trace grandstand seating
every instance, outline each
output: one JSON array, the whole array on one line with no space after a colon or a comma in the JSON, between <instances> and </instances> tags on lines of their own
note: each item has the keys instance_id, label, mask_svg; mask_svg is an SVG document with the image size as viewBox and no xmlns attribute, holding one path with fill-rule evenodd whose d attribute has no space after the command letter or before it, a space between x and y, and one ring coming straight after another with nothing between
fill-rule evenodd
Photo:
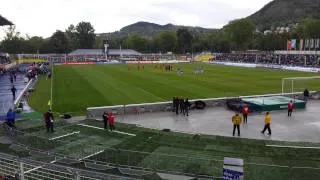
<instances>
[{"instance_id":1,"label":"grandstand seating","mask_svg":"<svg viewBox=\"0 0 320 180\"><path fill-rule=\"evenodd\" d=\"M300 54L292 55L285 54L281 55L273 54L220 54L215 57L215 60L220 61L228 61L242 63L251 63L272 64L288 65L292 66L311 67L319 67L320 65L320 55L308 55Z\"/></svg>"}]
</instances>

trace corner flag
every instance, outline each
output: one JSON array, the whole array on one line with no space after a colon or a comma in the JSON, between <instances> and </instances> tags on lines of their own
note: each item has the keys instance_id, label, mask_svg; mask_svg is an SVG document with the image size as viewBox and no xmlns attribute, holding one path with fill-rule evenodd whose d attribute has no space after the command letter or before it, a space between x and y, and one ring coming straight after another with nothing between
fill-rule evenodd
<instances>
[{"instance_id":1,"label":"corner flag","mask_svg":"<svg viewBox=\"0 0 320 180\"><path fill-rule=\"evenodd\" d=\"M51 106L51 100L48 101L48 106Z\"/></svg>"}]
</instances>

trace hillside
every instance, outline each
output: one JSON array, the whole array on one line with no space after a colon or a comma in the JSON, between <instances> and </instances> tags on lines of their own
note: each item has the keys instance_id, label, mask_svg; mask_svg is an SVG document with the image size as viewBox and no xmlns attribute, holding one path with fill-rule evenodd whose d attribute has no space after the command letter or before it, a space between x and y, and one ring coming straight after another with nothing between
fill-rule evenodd
<instances>
[{"instance_id":1,"label":"hillside","mask_svg":"<svg viewBox=\"0 0 320 180\"><path fill-rule=\"evenodd\" d=\"M290 24L299 22L303 19L310 17L315 18L320 18L320 0L275 0L265 5L261 10L248 17L256 24L259 29L263 29L268 28L272 25L277 25L275 26Z\"/></svg>"},{"instance_id":2,"label":"hillside","mask_svg":"<svg viewBox=\"0 0 320 180\"><path fill-rule=\"evenodd\" d=\"M162 25L157 24L153 23L145 22L138 22L124 27L119 31L112 33L108 33L109 36L116 35L120 35L120 37L128 36L129 34L133 34L135 33L145 37L151 37L162 31L176 30L180 28L186 28L190 31L194 33L200 33L213 31L216 29L208 29L200 27L196 27L184 26L170 24Z\"/></svg>"}]
</instances>

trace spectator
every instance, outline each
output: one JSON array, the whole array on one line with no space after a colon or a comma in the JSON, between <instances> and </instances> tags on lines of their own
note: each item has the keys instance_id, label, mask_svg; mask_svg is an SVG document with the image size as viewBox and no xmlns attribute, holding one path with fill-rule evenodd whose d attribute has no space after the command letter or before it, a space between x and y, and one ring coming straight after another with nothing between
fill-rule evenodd
<instances>
[{"instance_id":1,"label":"spectator","mask_svg":"<svg viewBox=\"0 0 320 180\"><path fill-rule=\"evenodd\" d=\"M304 93L304 101L308 101L309 97L309 93L308 89L305 89L303 95Z\"/></svg>"},{"instance_id":2,"label":"spectator","mask_svg":"<svg viewBox=\"0 0 320 180\"><path fill-rule=\"evenodd\" d=\"M108 121L108 116L109 116L107 112L104 112L102 117L103 119L104 125L104 129L106 130L109 128L107 127Z\"/></svg>"},{"instance_id":3,"label":"spectator","mask_svg":"<svg viewBox=\"0 0 320 180\"><path fill-rule=\"evenodd\" d=\"M12 93L13 99L14 101L16 98L16 92L17 90L14 85L13 85L11 89L10 89Z\"/></svg>"},{"instance_id":4,"label":"spectator","mask_svg":"<svg viewBox=\"0 0 320 180\"><path fill-rule=\"evenodd\" d=\"M54 131L54 123L53 125L54 121L54 117L51 110L48 110L44 115L45 122L47 131L47 134L51 129L51 133L55 132Z\"/></svg>"},{"instance_id":5,"label":"spectator","mask_svg":"<svg viewBox=\"0 0 320 180\"><path fill-rule=\"evenodd\" d=\"M188 111L189 113L190 104L188 98L187 97L184 103L185 113L188 117L189 115Z\"/></svg>"},{"instance_id":6,"label":"spectator","mask_svg":"<svg viewBox=\"0 0 320 180\"><path fill-rule=\"evenodd\" d=\"M7 122L6 122L9 127L16 128L15 123L16 113L10 108L8 112L7 113Z\"/></svg>"},{"instance_id":7,"label":"spectator","mask_svg":"<svg viewBox=\"0 0 320 180\"><path fill-rule=\"evenodd\" d=\"M115 118L112 112L110 112L108 118L109 128L110 126L110 131L113 131L115 128L114 124L115 120Z\"/></svg>"}]
</instances>

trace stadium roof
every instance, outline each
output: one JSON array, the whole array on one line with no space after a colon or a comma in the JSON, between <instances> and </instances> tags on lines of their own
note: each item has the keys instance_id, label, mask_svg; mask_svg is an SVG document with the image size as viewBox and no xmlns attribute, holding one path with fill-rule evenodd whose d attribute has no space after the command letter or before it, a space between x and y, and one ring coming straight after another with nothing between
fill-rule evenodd
<instances>
[{"instance_id":1,"label":"stadium roof","mask_svg":"<svg viewBox=\"0 0 320 180\"><path fill-rule=\"evenodd\" d=\"M0 26L9 25L13 25L13 23L9 21L5 18L0 15Z\"/></svg>"},{"instance_id":2,"label":"stadium roof","mask_svg":"<svg viewBox=\"0 0 320 180\"><path fill-rule=\"evenodd\" d=\"M68 55L75 56L92 55L104 55L104 53L103 49L78 49L74 51L68 54ZM120 49L109 49L108 51L108 55L111 56L120 56L122 54L124 56L137 56L142 55L142 54L134 50L128 49L122 49L120 52Z\"/></svg>"}]
</instances>

